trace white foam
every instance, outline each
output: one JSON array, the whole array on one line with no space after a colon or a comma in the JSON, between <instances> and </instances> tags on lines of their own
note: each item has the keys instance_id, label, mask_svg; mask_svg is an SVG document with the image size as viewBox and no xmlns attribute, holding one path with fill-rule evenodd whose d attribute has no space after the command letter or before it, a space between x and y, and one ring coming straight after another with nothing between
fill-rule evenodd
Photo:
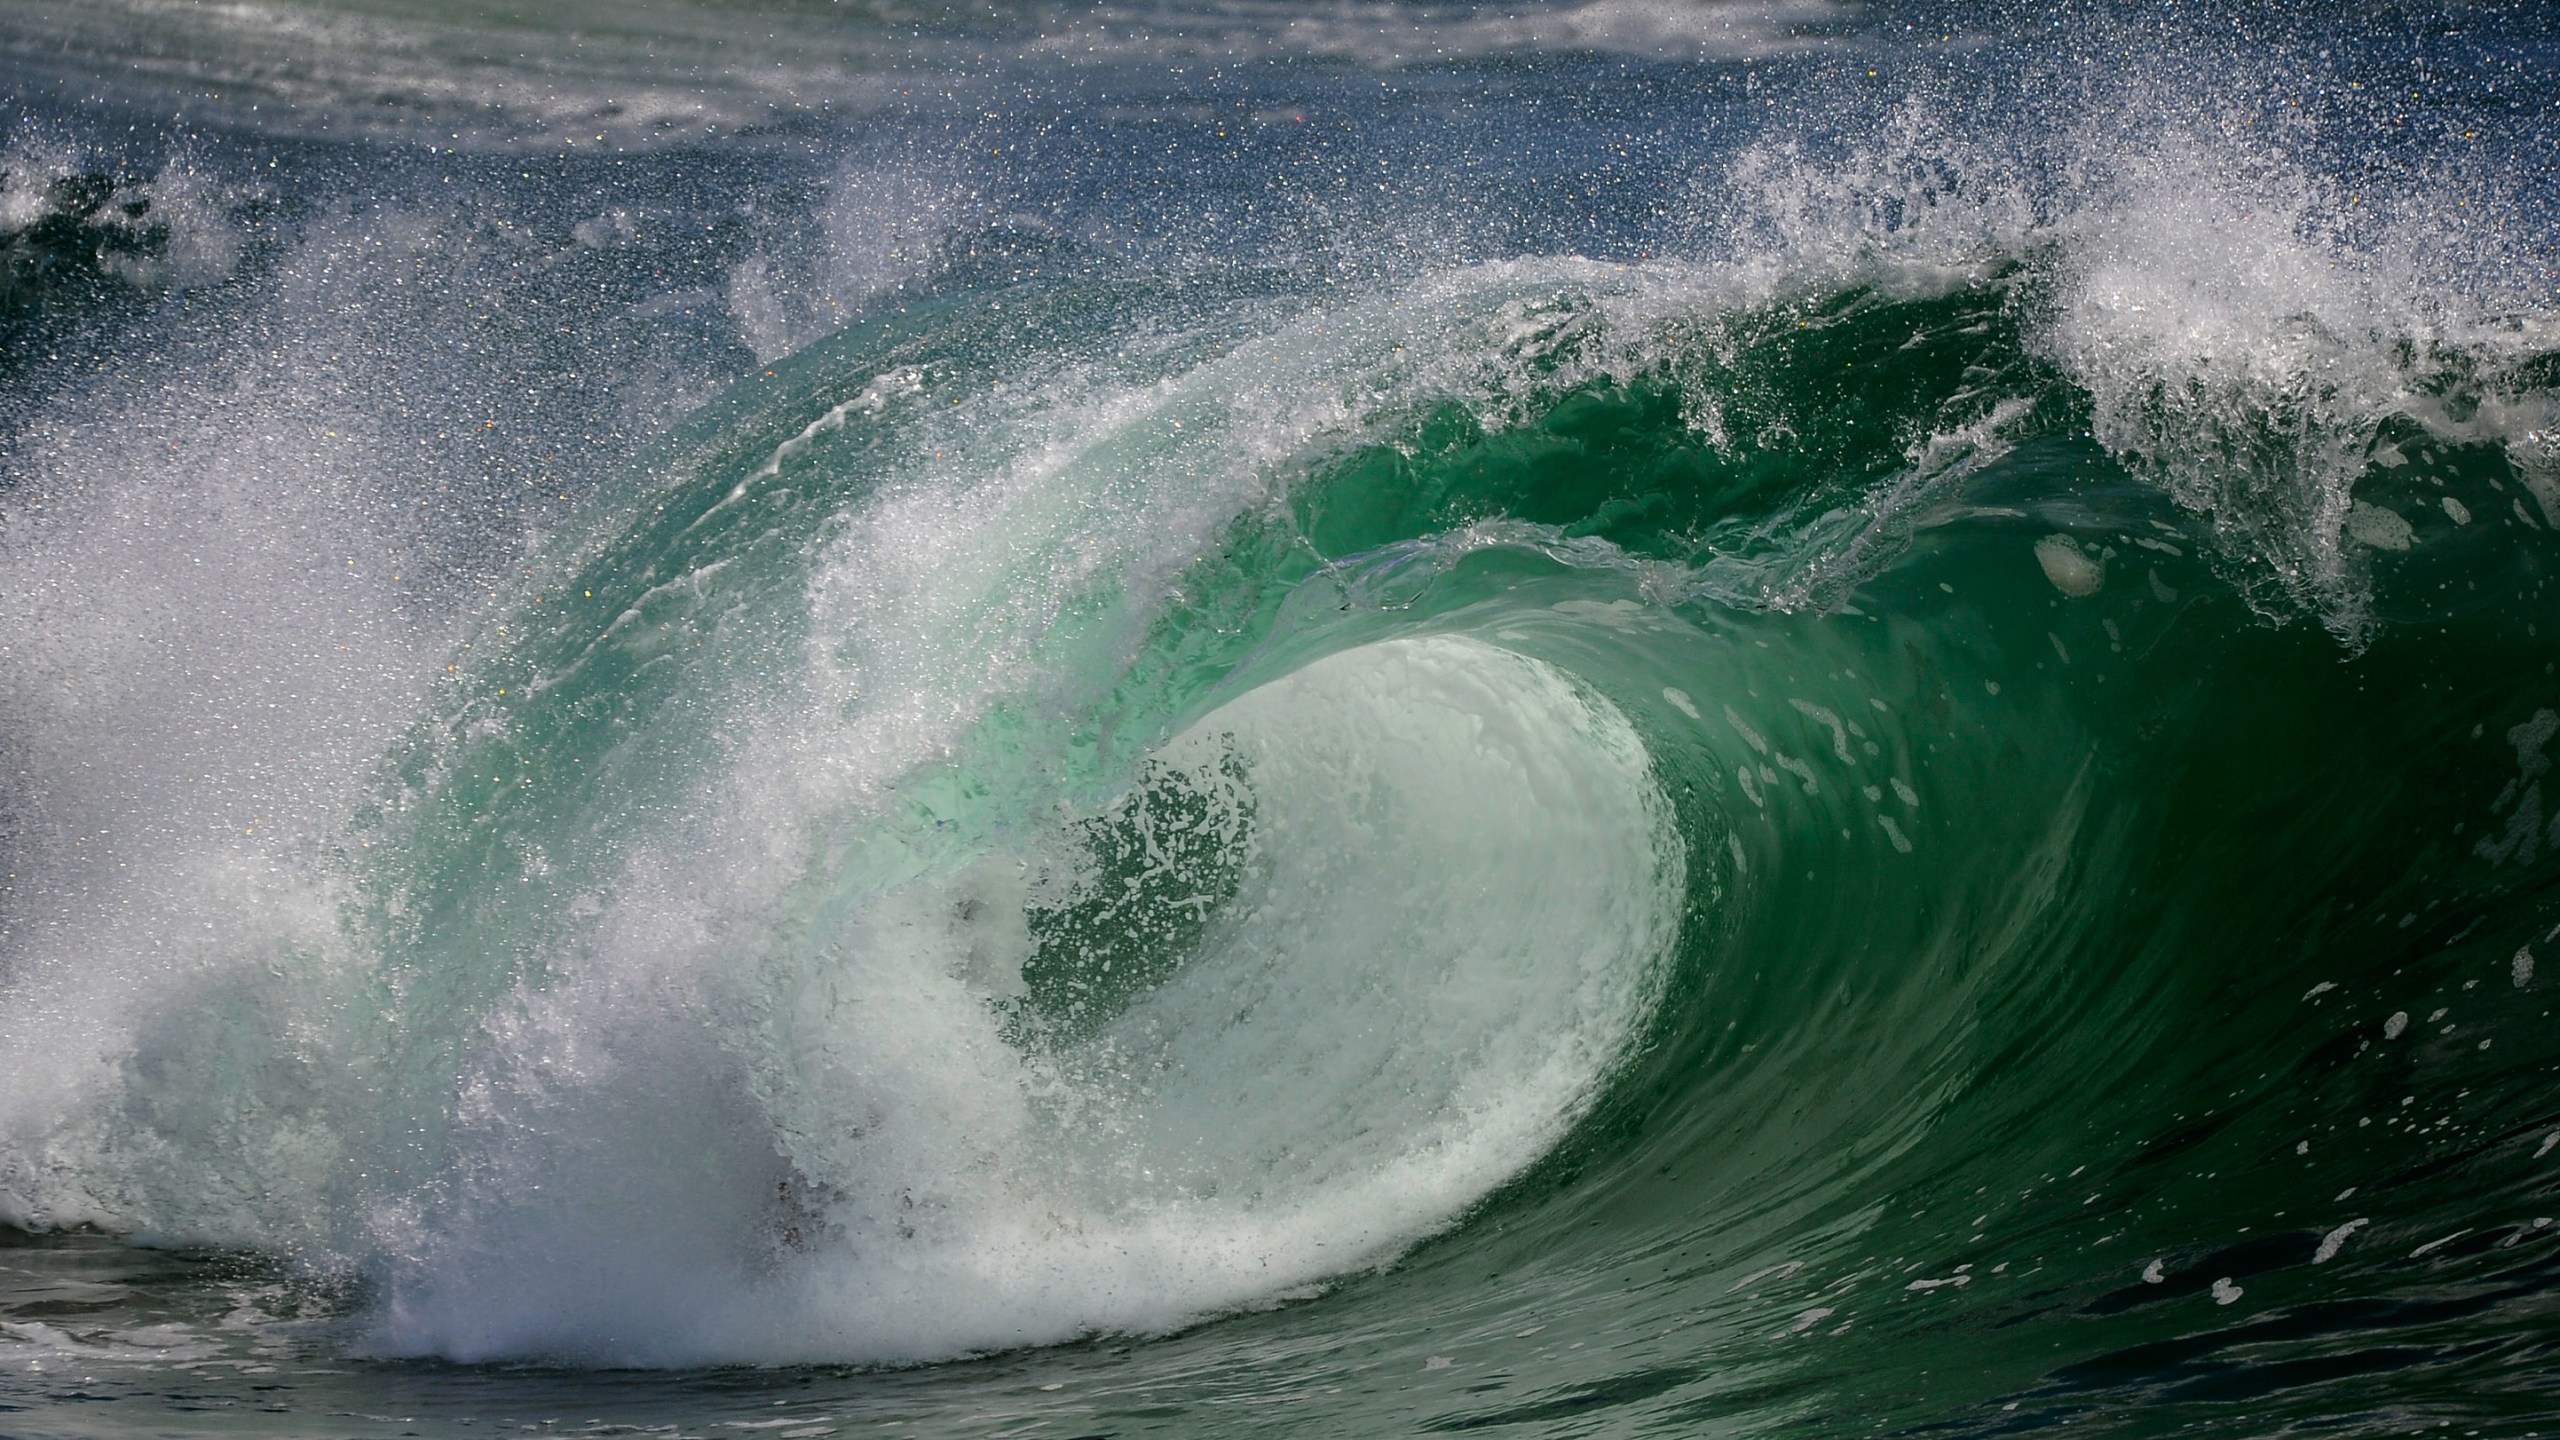
<instances>
[{"instance_id":1,"label":"white foam","mask_svg":"<svg viewBox=\"0 0 2560 1440\"><path fill-rule=\"evenodd\" d=\"M989 218L977 186L951 170L914 163L851 163L840 167L817 214L820 243L760 251L732 268L725 293L729 308L760 364L786 355L843 326L879 296L927 275L953 231Z\"/></svg>"},{"instance_id":2,"label":"white foam","mask_svg":"<svg viewBox=\"0 0 2560 1440\"><path fill-rule=\"evenodd\" d=\"M2062 593L2073 598L2084 598L2098 592L2104 581L2104 564L2102 560L2085 552L2072 537L2056 534L2041 538L2034 544L2034 556L2049 581Z\"/></svg>"},{"instance_id":3,"label":"white foam","mask_svg":"<svg viewBox=\"0 0 2560 1440\"><path fill-rule=\"evenodd\" d=\"M2367 1218L2358 1218L2343 1223L2324 1234L2314 1254L2312 1264L2323 1264L2335 1258L2357 1231L2369 1223Z\"/></svg>"},{"instance_id":4,"label":"white foam","mask_svg":"<svg viewBox=\"0 0 2560 1440\"><path fill-rule=\"evenodd\" d=\"M1249 777L1257 837L1249 877L1197 955L1099 1036L1062 1054L1026 1053L1005 1041L980 946L988 890L984 865L914 876L860 907L821 953L768 973L749 1084L805 1192L805 1233L764 1251L775 1168L665 1167L736 1121L641 1133L659 1106L630 1099L633 1080L690 1090L664 1053L641 1075L589 1057L564 1114L529 1106L545 1086L514 1083L512 1136L545 1137L521 1163L494 1158L484 1207L421 1232L380 1335L385 1348L473 1357L527 1352L627 1360L926 1359L1106 1330L1156 1331L1376 1263L1449 1220L1546 1151L1588 1105L1653 1003L1682 890L1681 855L1639 741L1623 717L1534 660L1445 635L1381 643L1333 656L1240 697L1164 747L1168 764L1207 773L1232 754ZM1018 924L992 932L1020 965ZM519 1201L542 1178L564 1199Z\"/></svg>"},{"instance_id":5,"label":"white foam","mask_svg":"<svg viewBox=\"0 0 2560 1440\"><path fill-rule=\"evenodd\" d=\"M1233 930L1144 1011L1177 1035L1167 1008L1228 966L1298 954L1311 998L1250 1066L1207 1053L1158 1057L1192 1084L1131 1088L1127 1035L1084 1058L1027 1056L1007 1041L990 1003L1020 993L1028 893L1057 857L1031 838L900 828L902 786L948 759L997 706L1062 707L1117 671L1181 573L1237 511L1269 494L1271 467L1347 422L1350 390L1455 361L1492 393L1477 335L1508 295L1611 273L1555 264L1470 271L1344 314L1320 315L1157 386L1055 375L1001 403L974 403L921 440L932 460L849 513L816 563L808 592L813 634L791 705L746 708L732 728L739 759L645 844L546 980L500 1007L462 1081L471 1102L439 1200L389 1205L374 1224L391 1276L379 1344L470 1357L542 1353L621 1359L922 1358L1113 1328L1144 1329L1275 1296L1395 1253L1544 1151L1579 1111L1642 1011L1680 880L1626 722L1530 662L1470 641L1411 642L1325 662L1238 702L1226 716L1263 771L1351 764L1364 776L1263 787L1266 906L1235 901ZM1363 1091L1365 1144L1300 1136L1302 1162L1331 1158L1319 1204L1307 1178L1264 1174L1280 1118L1195 1115L1240 1074L1344 1073L1322 987L1401 951L1464 982L1406 1000L1396 1029L1361 1011L1377 1060L1417 1067L1411 1092ZM1588 824L1584 896L1548 895L1567 928L1495 903L1482 921L1423 903L1481 863L1518 866ZM1279 846L1273 826L1352 785L1421 792L1400 810L1412 850L1458 845L1462 859L1348 865L1373 829ZM1580 958L1614 988L1480 1012L1430 1009L1514 992L1533 953ZM1180 1155L1140 1164L1150 1131L1195 1113ZM663 1147L717 1161L675 1176L658 1163ZM1548 894L1515 876L1483 882L1489 897ZM1430 1048L1467 1032L1473 1070ZM1312 756L1288 727L1334 728ZM1198 1147L1212 1133L1247 1148L1219 1159ZM1553 963L1530 980L1562 984L1584 970ZM1503 784L1504 764L1542 786L1533 796ZM1358 692L1284 706L1322 684ZM1233 1028L1200 1018L1200 1045Z\"/></svg>"},{"instance_id":6,"label":"white foam","mask_svg":"<svg viewBox=\"0 0 2560 1440\"><path fill-rule=\"evenodd\" d=\"M822 96L840 105L865 94L865 78L895 52L916 50L912 36L772 4L745 18L732 7L678 0L566 3L519 15L351 0L284 0L205 6L154 0L104 0L72 9L8 4L5 24L23 40L14 53L54 86L64 82L48 61L93 88L106 76L148 113L213 114L248 122L262 133L386 135L547 150L642 143L676 132L694 136L766 121Z\"/></svg>"},{"instance_id":7,"label":"white foam","mask_svg":"<svg viewBox=\"0 0 2560 1440\"><path fill-rule=\"evenodd\" d=\"M1068 60L1242 61L1307 55L1383 68L1532 53L1589 53L1681 59L1734 60L1773 56L1812 47L1821 28L1838 24L1848 11L1834 0L1589 0L1513 11L1398 1L1351 8L1317 8L1255 0L1175 7L1121 1L1040 35L1028 49Z\"/></svg>"},{"instance_id":8,"label":"white foam","mask_svg":"<svg viewBox=\"0 0 2560 1440\"><path fill-rule=\"evenodd\" d=\"M94 252L101 271L139 292L205 285L230 277L245 245L233 208L239 198L211 180L184 155L164 162L149 179L117 178L92 224L113 220L133 234L152 237L154 243L126 252L112 245ZM42 143L20 133L0 156L0 231L21 231L54 207L48 193L59 180L122 170L119 164L69 145ZM141 212L127 218L128 205Z\"/></svg>"},{"instance_id":9,"label":"white foam","mask_svg":"<svg viewBox=\"0 0 2560 1440\"><path fill-rule=\"evenodd\" d=\"M1694 202L1695 249L1783 293L1865 285L1891 295L1950 290L2026 264L2056 283L2024 311L2032 347L2089 394L2095 436L2141 475L2214 524L2251 600L2272 613L2315 615L2350 641L2363 635L2371 551L2406 549L2415 535L2404 519L2355 495L2370 463L2388 464L2380 426L2399 415L2458 440L2504 445L2529 489L2558 496L2540 437L2560 431L2560 398L2543 385L2495 380L2550 346L2553 319L2524 235L2546 233L2502 209L2501 186L2430 167L2380 165L2344 188L2313 160L2320 137L2292 77L2211 63L2186 52L2128 64L2090 91L2080 80L2052 87L2054 108L1992 117L1922 90L1883 110L1862 137L1839 121L1754 144L1699 183ZM2428 386L2426 356L2451 354L2484 375L2476 409L2450 406Z\"/></svg>"},{"instance_id":10,"label":"white foam","mask_svg":"<svg viewBox=\"0 0 2560 1440\"><path fill-rule=\"evenodd\" d=\"M1191 963L1083 1051L1026 1054L990 1006L1020 992L1024 905L1048 854L1041 834L900 830L901 787L946 760L1000 707L1059 714L1118 671L1183 574L1305 454L1369 436L1415 397L1456 398L1497 429L1558 388L1659 366L1664 326L1860 265L1912 293L1946 288L1983 257L2049 241L2062 250L2056 313L2038 343L2096 398L2102 436L2218 518L2258 501L2190 487L2148 397L2164 389L2212 423L2286 411L2307 374L2345 377L2300 402L2312 439L2264 555L2322 603L2352 606L2352 557L2341 559L2358 436L2399 394L2389 340L2414 326L2387 277L2316 232L2309 190L2176 145L2094 182L2059 220L1980 167L1918 226L1884 227L1802 155L1766 148L1737 169L1794 249L1766 266L1520 262L1451 273L1303 319L1160 381L1042 371L914 432L912 454L807 555L810 642L789 685L724 720L727 763L646 829L527 981L460 1024L432 1114L363 1113L371 1057L346 996L371 966L329 854L370 758L414 715L434 644L344 549L372 539L367 453L327 449L339 397L283 382L256 404L199 379L179 399L291 427L210 420L211 454L163 462L163 433L43 436L42 474L182 475L128 504L100 487L6 554L5 694L53 857L21 890L43 906L9 941L10 1009L0 1024L0 1214L257 1243L376 1270L385 1349L637 1360L919 1359L1111 1328L1145 1330L1280 1296L1392 1256L1534 1161L1580 1115L1644 1014L1678 907L1678 860L1631 728L1551 670L1470 639L1412 639L1338 655L1251 693L1163 748L1181 766L1231 742L1253 776L1261 827L1247 886ZM1852 183L1921 184L1945 137L1908 106ZM789 345L818 314L762 279L737 292L764 345ZM358 1184L416 1130L447 1146L424 1184ZM1911 457L1928 474L1997 449L1998 413ZM838 398L847 421L915 398L903 382ZM771 457L776 476L818 449L816 428ZM325 337L317 301L277 327ZM1845 759L1840 717L1806 708Z\"/></svg>"},{"instance_id":11,"label":"white foam","mask_svg":"<svg viewBox=\"0 0 2560 1440\"><path fill-rule=\"evenodd\" d=\"M0 560L0 763L7 764L12 823L0 837L9 893L0 972L0 1218L18 1224L90 1222L291 1250L311 1242L329 1208L316 1197L349 1123L303 1042L330 1011L351 958L340 914L349 894L335 852L367 790L371 762L417 715L451 632L415 595L423 561L404 512L415 513L366 394L327 362L364 322L348 291L326 283L279 301L274 321L301 329L312 349L264 355L253 341L128 367L7 438L18 487Z\"/></svg>"}]
</instances>

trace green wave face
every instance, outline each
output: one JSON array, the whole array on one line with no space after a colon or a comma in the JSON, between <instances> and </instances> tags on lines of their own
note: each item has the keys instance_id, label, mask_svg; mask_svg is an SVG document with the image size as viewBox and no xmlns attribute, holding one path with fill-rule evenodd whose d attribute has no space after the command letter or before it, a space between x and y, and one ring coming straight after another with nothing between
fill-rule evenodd
<instances>
[{"instance_id":1,"label":"green wave face","mask_svg":"<svg viewBox=\"0 0 2560 1440\"><path fill-rule=\"evenodd\" d=\"M856 326L744 383L583 511L457 661L330 868L335 909L251 978L209 982L183 1033L145 1047L84 1166L7 1175L15 1219L79 1220L282 1252L352 1281L363 1347L379 1355L663 1366L984 1360L844 1388L838 1409L930 1430L1061 1401L1087 1429L1568 1433L1842 1432L1914 1423L2215 1422L2272 1395L2328 1415L2443 1393L2509 1418L2539 1406L2530 1322L2550 1284L2549 871L2560 842L2542 793L2560 723L2539 611L2552 561L2551 357L2515 335L2324 341L2354 374L2321 394L2074 348L2062 263L2034 252L1966 273L1891 267L1777 285L1709 267L1530 261L1455 270L1348 304L1065 282L993 290Z\"/></svg>"},{"instance_id":2,"label":"green wave face","mask_svg":"<svg viewBox=\"0 0 2560 1440\"><path fill-rule=\"evenodd\" d=\"M2530 1306L2549 1263L2544 863L2549 681L2530 604L2553 553L2531 444L2446 415L2550 407L2544 360L2484 343L2451 372L2407 373L2338 476L2307 476L2303 435L2260 471L2231 431L2278 426L2277 400L2237 393L2223 434L2161 418L2153 450L2104 443L2127 409L2050 342L2052 276L2032 258L1964 280L1885 273L1830 290L1735 292L1706 272L1540 261L1454 272L1347 309L1194 300L1176 328L1144 292L1035 286L855 329L751 382L609 496L475 647L370 829L355 914L378 967L313 971L328 1034L376 1078L337 1142L375 1157L324 1243L372 1268L374 1347L389 1353L628 1362L925 1361L1100 1337L1029 1366L1076 1380L1105 1419L1163 1385L1295 1399L1294 1426L1388 1412L1434 1428L1554 1423L1601 1406L1651 1425L1983 1413L2040 1418L2301 1384L2406 1396L2336 1357ZM2352 506L2278 545L2176 495L2208 463L2241 486L2352 484Z\"/></svg>"}]
</instances>

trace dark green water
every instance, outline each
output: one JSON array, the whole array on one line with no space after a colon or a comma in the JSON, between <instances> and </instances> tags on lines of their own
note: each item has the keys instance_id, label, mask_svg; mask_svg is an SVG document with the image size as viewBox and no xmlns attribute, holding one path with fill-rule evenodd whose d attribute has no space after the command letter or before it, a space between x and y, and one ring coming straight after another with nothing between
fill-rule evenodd
<instances>
[{"instance_id":1,"label":"dark green water","mask_svg":"<svg viewBox=\"0 0 2560 1440\"><path fill-rule=\"evenodd\" d=\"M1784 126L1717 159L1715 195L1610 243L1379 264L1307 260L1297 230L1177 265L1006 218L787 355L662 346L603 389L646 396L631 453L579 461L587 359L522 316L589 285L569 260L482 320L420 322L422 383L251 417L295 438L221 451L243 481L102 493L61 457L104 444L109 475L199 441L124 398L140 451L47 390L21 408L1 659L11 679L0 1058L0 1431L11 1433L1364 1434L2507 1434L2553 1430L2560 1159L2552 996L2560 813L2544 796L2560 719L2547 578L2560 558L2560 343L2528 240L2548 182L2204 120L2125 148L2069 140L2060 179L2007 172L1927 93L1822 163ZM1714 57L1643 74L1683 115ZM439 412L433 377L476 374L475 345L513 358ZM326 278L257 240L289 300ZM384 394L444 427L406 452ZM371 447L310 483L284 454ZM240 587L167 576L229 555ZM145 324L109 306L57 333ZM1492 81L1438 70L1441 103Z\"/></svg>"}]
</instances>

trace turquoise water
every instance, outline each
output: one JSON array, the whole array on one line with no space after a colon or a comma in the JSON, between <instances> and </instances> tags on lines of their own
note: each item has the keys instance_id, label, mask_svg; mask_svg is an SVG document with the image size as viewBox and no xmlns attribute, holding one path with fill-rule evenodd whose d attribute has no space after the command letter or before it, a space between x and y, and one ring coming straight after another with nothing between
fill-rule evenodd
<instances>
[{"instance_id":1,"label":"turquoise water","mask_svg":"<svg viewBox=\"0 0 2560 1440\"><path fill-rule=\"evenodd\" d=\"M326 45L274 117L213 109L146 154L25 100L13 173L0 765L0 1428L12 1433L1346 1434L2541 1433L2554 1425L2547 1322L2557 1246L2549 747L2560 735L2545 576L2560 555L2560 403L2532 17L2454 11L2307 34L2075 14L2069 58L1998 14L1583 8L1527 16L1452 10L832 18L737 12L832 80L762 81L563 20L549 60L448 49L523 19L311 11ZM586 130L575 75L699 88L726 136ZM347 88L398 63L444 79L352 110ZM210 52L283 95L256 36ZM709 47L702 11L633 16Z\"/></svg>"}]
</instances>

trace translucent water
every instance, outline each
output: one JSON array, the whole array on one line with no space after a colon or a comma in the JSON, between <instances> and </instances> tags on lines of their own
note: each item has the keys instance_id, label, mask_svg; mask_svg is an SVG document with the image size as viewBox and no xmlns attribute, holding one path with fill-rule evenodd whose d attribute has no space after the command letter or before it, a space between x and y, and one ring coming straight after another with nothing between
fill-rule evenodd
<instances>
[{"instance_id":1,"label":"translucent water","mask_svg":"<svg viewBox=\"0 0 2560 1440\"><path fill-rule=\"evenodd\" d=\"M2545 609L2560 503L2548 18L2500 8L2311 16L1683 5L918 11L668 4L530 15L477 6L0 7L11 130L0 204L0 1424L8 1434L1176 1434L2546 1433L2560 1167L2549 986L2560 696Z\"/></svg>"}]
</instances>

